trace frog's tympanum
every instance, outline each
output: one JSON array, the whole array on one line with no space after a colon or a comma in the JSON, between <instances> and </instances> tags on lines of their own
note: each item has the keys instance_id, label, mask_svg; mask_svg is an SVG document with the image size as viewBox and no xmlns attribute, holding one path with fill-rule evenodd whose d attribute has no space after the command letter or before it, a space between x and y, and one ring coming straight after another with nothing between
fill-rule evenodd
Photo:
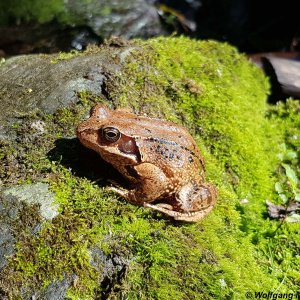
<instances>
[{"instance_id":1,"label":"frog's tympanum","mask_svg":"<svg viewBox=\"0 0 300 300\"><path fill-rule=\"evenodd\" d=\"M119 171L133 186L130 190L114 187L112 189L131 203L154 209L172 217L176 220L192 222L198 221L211 211L216 201L216 190L214 186L204 181L204 161L191 135L181 126L166 120L137 115L125 109L112 110L102 105L97 105L92 109L90 118L82 123L77 128L77 135L81 143L85 146L92 149L101 155L101 157Z\"/></svg>"}]
</instances>

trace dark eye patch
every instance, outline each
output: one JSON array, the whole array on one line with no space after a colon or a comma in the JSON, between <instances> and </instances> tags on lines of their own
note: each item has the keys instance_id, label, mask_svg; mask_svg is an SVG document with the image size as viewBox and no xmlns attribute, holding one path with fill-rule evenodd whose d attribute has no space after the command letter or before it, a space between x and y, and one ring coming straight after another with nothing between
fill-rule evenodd
<instances>
[{"instance_id":1,"label":"dark eye patch","mask_svg":"<svg viewBox=\"0 0 300 300\"><path fill-rule=\"evenodd\" d=\"M118 148L122 153L134 155L139 163L141 161L141 157L140 152L138 148L134 139L124 135L123 134L121 138L118 142Z\"/></svg>"}]
</instances>

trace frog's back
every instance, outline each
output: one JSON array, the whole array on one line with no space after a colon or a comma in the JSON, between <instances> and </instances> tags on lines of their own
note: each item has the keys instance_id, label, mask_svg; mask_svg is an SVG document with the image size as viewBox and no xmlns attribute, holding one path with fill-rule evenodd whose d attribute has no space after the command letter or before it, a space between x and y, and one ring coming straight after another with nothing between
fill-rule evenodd
<instances>
[{"instance_id":1,"label":"frog's back","mask_svg":"<svg viewBox=\"0 0 300 300\"><path fill-rule=\"evenodd\" d=\"M159 161L160 160L164 163L177 168L188 165L194 168L204 168L204 161L196 144L193 138L184 127L173 122L161 119L142 116L138 116L132 113L127 113L124 119L124 112L116 110L108 120L106 126L116 127L124 134L135 139L142 156L148 161L155 160Z\"/></svg>"},{"instance_id":2,"label":"frog's back","mask_svg":"<svg viewBox=\"0 0 300 300\"><path fill-rule=\"evenodd\" d=\"M106 126L110 126L120 128L122 133L131 137L140 137L146 139L155 139L172 143L172 142L191 150L197 149L196 143L192 137L184 127L182 126L166 120L155 118L151 118L143 116L136 116L134 115L130 118L123 119L117 115L111 118Z\"/></svg>"}]
</instances>

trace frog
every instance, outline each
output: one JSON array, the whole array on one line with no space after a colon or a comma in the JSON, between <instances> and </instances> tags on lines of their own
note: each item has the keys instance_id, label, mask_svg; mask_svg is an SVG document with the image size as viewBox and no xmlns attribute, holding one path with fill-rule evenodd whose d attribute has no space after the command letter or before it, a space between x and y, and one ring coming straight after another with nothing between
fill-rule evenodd
<instances>
[{"instance_id":1,"label":"frog","mask_svg":"<svg viewBox=\"0 0 300 300\"><path fill-rule=\"evenodd\" d=\"M118 186L112 186L108 189L116 193L130 203L152 209L166 215L175 220L189 222L197 222L207 215L213 208L216 202L217 190L213 184L205 181L205 164L204 159L195 141L191 135L183 126L161 118L149 117L144 114L136 114L128 108L111 109L104 104L98 104L91 109L89 118L78 125L76 129L76 135L82 145L97 152L102 158L116 169L130 184L129 189Z\"/></svg>"}]
</instances>

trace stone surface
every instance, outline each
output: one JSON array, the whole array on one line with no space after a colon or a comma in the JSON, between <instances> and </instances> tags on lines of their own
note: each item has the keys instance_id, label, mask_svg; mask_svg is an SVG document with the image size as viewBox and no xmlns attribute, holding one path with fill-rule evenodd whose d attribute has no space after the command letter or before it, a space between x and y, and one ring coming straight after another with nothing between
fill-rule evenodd
<instances>
[{"instance_id":1,"label":"stone surface","mask_svg":"<svg viewBox=\"0 0 300 300\"><path fill-rule=\"evenodd\" d=\"M56 56L33 55L13 57L0 66L0 101L1 105L0 116L0 137L7 138L9 129L5 126L8 122L12 123L17 121L18 116L23 116L30 113L36 109L40 109L48 113L53 113L59 108L78 101L77 93L81 91L86 91L96 95L101 95L104 76L103 71L104 66L107 66L108 61L106 53L100 53L93 56L78 56L68 59L61 59Z\"/></svg>"},{"instance_id":2,"label":"stone surface","mask_svg":"<svg viewBox=\"0 0 300 300\"><path fill-rule=\"evenodd\" d=\"M129 262L120 256L116 254L105 255L103 251L97 247L92 247L94 248L90 249L91 265L95 267L100 273L101 271L101 276L99 282L101 287L101 291L102 299L106 299L105 295L108 295L112 287L119 282L120 282L125 273L126 269L129 264Z\"/></svg>"},{"instance_id":3,"label":"stone surface","mask_svg":"<svg viewBox=\"0 0 300 300\"><path fill-rule=\"evenodd\" d=\"M31 299L51 300L61 300L65 299L67 291L69 287L72 283L76 276L74 275L75 276L70 276L66 277L62 280L53 281L46 289L46 290L41 293L37 293L31 296Z\"/></svg>"},{"instance_id":4,"label":"stone surface","mask_svg":"<svg viewBox=\"0 0 300 300\"><path fill-rule=\"evenodd\" d=\"M11 230L8 224L2 219L0 222L0 270L1 270L6 266L7 262L6 256L7 257L13 254L14 250L14 238L12 234ZM1 208L1 216L3 216L3 213Z\"/></svg>"},{"instance_id":5,"label":"stone surface","mask_svg":"<svg viewBox=\"0 0 300 300\"><path fill-rule=\"evenodd\" d=\"M4 189L2 192L2 197L9 200L13 198L21 202L25 202L28 204L35 204L39 205L40 211L41 216L48 220L54 219L53 218L58 215L58 204L53 204L54 198L54 194L50 192L48 184L44 183L37 183L35 184L30 184L17 186L10 188Z\"/></svg>"},{"instance_id":6,"label":"stone surface","mask_svg":"<svg viewBox=\"0 0 300 300\"><path fill-rule=\"evenodd\" d=\"M1 215L0 224L0 270L8 264L6 258L14 253L14 248L16 231L20 230L16 226L16 220L20 217L19 215L24 208L24 204L30 206L35 205L39 206L39 211L42 217L49 220L55 217L58 213L57 209L58 205L53 204L54 196L49 190L47 184L43 183L38 183L34 184L30 184L1 189L0 194L0 217ZM31 230L33 234L38 232L40 225L36 220L27 220L29 224L33 223ZM25 230L25 226L21 229Z\"/></svg>"},{"instance_id":7,"label":"stone surface","mask_svg":"<svg viewBox=\"0 0 300 300\"><path fill-rule=\"evenodd\" d=\"M111 1L107 0L94 0L87 3L77 0L75 0L66 2L66 8L75 21L76 22L83 22L94 30L99 35L102 37L110 37L111 35L122 36L127 38L136 37L147 37L159 35L164 33L164 30L160 22L159 16L155 7L150 1L140 0L127 0L123 1L115 0Z\"/></svg>"},{"instance_id":8,"label":"stone surface","mask_svg":"<svg viewBox=\"0 0 300 300\"><path fill-rule=\"evenodd\" d=\"M268 59L274 69L275 72L277 77L278 82L280 85L282 89L283 93L284 93L291 96L298 97L300 96L300 63L299 61L282 58L273 57L269 57Z\"/></svg>"}]
</instances>

